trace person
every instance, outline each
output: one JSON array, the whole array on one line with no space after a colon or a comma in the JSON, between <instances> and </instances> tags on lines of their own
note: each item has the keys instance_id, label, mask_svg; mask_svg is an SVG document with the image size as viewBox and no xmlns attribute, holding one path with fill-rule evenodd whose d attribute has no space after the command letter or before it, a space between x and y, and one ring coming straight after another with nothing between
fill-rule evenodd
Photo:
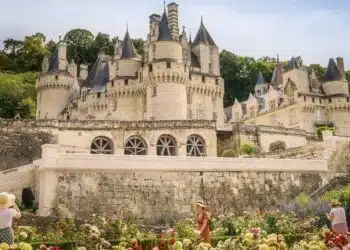
<instances>
[{"instance_id":1,"label":"person","mask_svg":"<svg viewBox=\"0 0 350 250\"><path fill-rule=\"evenodd\" d=\"M195 232L196 236L200 238L200 240L202 240L207 243L210 243L210 228L209 224L210 216L207 210L207 206L205 205L203 201L199 201L195 203L196 207L196 228Z\"/></svg>"},{"instance_id":2,"label":"person","mask_svg":"<svg viewBox=\"0 0 350 250\"><path fill-rule=\"evenodd\" d=\"M12 245L14 241L14 235L12 227L12 222L13 218L20 218L21 216L20 210L18 208L15 202L15 196L4 192L0 194L0 243L7 243L8 245ZM12 206L15 208L10 208Z\"/></svg>"},{"instance_id":3,"label":"person","mask_svg":"<svg viewBox=\"0 0 350 250\"><path fill-rule=\"evenodd\" d=\"M328 217L332 224L332 231L333 231L340 234L347 234L348 232L348 228L347 223L345 210L344 208L340 206L340 202L337 200L332 200L330 205L332 207Z\"/></svg>"}]
</instances>

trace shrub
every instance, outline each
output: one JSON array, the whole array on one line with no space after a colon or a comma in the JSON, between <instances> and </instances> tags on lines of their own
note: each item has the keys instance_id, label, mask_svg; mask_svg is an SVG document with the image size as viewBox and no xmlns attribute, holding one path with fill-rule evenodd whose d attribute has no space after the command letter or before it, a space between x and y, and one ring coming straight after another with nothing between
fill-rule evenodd
<instances>
[{"instance_id":1,"label":"shrub","mask_svg":"<svg viewBox=\"0 0 350 250\"><path fill-rule=\"evenodd\" d=\"M221 157L238 157L238 153L234 150L225 150L221 155Z\"/></svg>"},{"instance_id":2,"label":"shrub","mask_svg":"<svg viewBox=\"0 0 350 250\"><path fill-rule=\"evenodd\" d=\"M310 198L306 193L302 193L298 195L295 199L296 204L300 207L302 208L306 208L309 204L310 202Z\"/></svg>"},{"instance_id":3,"label":"shrub","mask_svg":"<svg viewBox=\"0 0 350 250\"><path fill-rule=\"evenodd\" d=\"M243 144L240 149L241 154L252 155L256 153L256 148L254 146L247 144Z\"/></svg>"},{"instance_id":4,"label":"shrub","mask_svg":"<svg viewBox=\"0 0 350 250\"><path fill-rule=\"evenodd\" d=\"M324 126L320 126L322 127L318 127L316 132L318 137L321 138L322 138L322 131L329 130L333 132L336 130L332 127Z\"/></svg>"},{"instance_id":5,"label":"shrub","mask_svg":"<svg viewBox=\"0 0 350 250\"><path fill-rule=\"evenodd\" d=\"M272 152L278 151L281 150L285 150L286 148L286 143L283 141L277 140L279 141L272 142L269 146L269 151Z\"/></svg>"}]
</instances>

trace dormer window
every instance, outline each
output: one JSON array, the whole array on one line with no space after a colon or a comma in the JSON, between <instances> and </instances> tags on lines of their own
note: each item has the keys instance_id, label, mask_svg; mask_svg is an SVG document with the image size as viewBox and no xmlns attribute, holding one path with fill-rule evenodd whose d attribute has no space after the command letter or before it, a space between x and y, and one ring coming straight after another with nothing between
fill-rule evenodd
<instances>
[{"instance_id":1,"label":"dormer window","mask_svg":"<svg viewBox=\"0 0 350 250\"><path fill-rule=\"evenodd\" d=\"M97 98L100 98L101 97L101 93L99 93L101 92L97 93Z\"/></svg>"},{"instance_id":2,"label":"dormer window","mask_svg":"<svg viewBox=\"0 0 350 250\"><path fill-rule=\"evenodd\" d=\"M255 111L254 107L252 107L248 110L250 110L249 114L250 112L250 117L254 117L255 115Z\"/></svg>"}]
</instances>

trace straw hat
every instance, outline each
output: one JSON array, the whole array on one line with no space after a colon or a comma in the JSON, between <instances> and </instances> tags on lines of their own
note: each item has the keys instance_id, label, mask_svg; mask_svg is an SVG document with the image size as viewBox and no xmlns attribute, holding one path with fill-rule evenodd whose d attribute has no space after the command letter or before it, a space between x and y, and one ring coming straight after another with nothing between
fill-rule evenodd
<instances>
[{"instance_id":1,"label":"straw hat","mask_svg":"<svg viewBox=\"0 0 350 250\"><path fill-rule=\"evenodd\" d=\"M4 193L0 193L0 208L7 208L11 206L10 203L9 195L7 193L3 192Z\"/></svg>"},{"instance_id":2,"label":"straw hat","mask_svg":"<svg viewBox=\"0 0 350 250\"><path fill-rule=\"evenodd\" d=\"M16 198L15 195L7 193L8 192L4 192L0 193L0 208L7 208L13 206L15 203ZM7 200L6 198L7 196Z\"/></svg>"},{"instance_id":3,"label":"straw hat","mask_svg":"<svg viewBox=\"0 0 350 250\"><path fill-rule=\"evenodd\" d=\"M340 205L341 203L336 199L334 199L331 201L331 205Z\"/></svg>"}]
</instances>

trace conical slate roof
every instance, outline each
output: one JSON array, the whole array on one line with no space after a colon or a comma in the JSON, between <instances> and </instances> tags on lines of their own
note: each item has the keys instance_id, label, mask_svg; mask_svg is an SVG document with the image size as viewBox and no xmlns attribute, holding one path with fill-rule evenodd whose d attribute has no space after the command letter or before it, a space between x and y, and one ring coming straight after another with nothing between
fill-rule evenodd
<instances>
[{"instance_id":1,"label":"conical slate roof","mask_svg":"<svg viewBox=\"0 0 350 250\"><path fill-rule=\"evenodd\" d=\"M265 84L265 81L263 76L261 72L260 71L257 79L256 85L263 84Z\"/></svg>"},{"instance_id":2,"label":"conical slate roof","mask_svg":"<svg viewBox=\"0 0 350 250\"><path fill-rule=\"evenodd\" d=\"M329 61L328 65L327 70L324 76L324 81L337 81L342 80L342 78L341 73L340 73L338 68L333 58L330 58Z\"/></svg>"},{"instance_id":3,"label":"conical slate roof","mask_svg":"<svg viewBox=\"0 0 350 250\"><path fill-rule=\"evenodd\" d=\"M173 40L171 35L168 23L168 20L167 15L165 10L164 12L161 19L159 26L159 34L158 41L169 41Z\"/></svg>"},{"instance_id":4,"label":"conical slate roof","mask_svg":"<svg viewBox=\"0 0 350 250\"><path fill-rule=\"evenodd\" d=\"M204 44L213 46L217 46L216 45L213 39L205 27L203 23L203 19L201 19L201 23L198 31L194 40L192 44L195 46L201 43Z\"/></svg>"},{"instance_id":5,"label":"conical slate roof","mask_svg":"<svg viewBox=\"0 0 350 250\"><path fill-rule=\"evenodd\" d=\"M59 60L58 51L58 47L57 45L55 50L52 54L49 60L49 63L48 72L53 73L57 73L59 70Z\"/></svg>"},{"instance_id":6,"label":"conical slate roof","mask_svg":"<svg viewBox=\"0 0 350 250\"><path fill-rule=\"evenodd\" d=\"M122 48L121 55L120 59L128 59L137 58L137 53L132 41L129 34L128 30L127 30L124 38L122 44Z\"/></svg>"},{"instance_id":7,"label":"conical slate roof","mask_svg":"<svg viewBox=\"0 0 350 250\"><path fill-rule=\"evenodd\" d=\"M104 92L105 90L106 85L109 80L109 67L104 54L102 53L101 53L96 61L88 75L86 82L88 87L97 92Z\"/></svg>"}]
</instances>

